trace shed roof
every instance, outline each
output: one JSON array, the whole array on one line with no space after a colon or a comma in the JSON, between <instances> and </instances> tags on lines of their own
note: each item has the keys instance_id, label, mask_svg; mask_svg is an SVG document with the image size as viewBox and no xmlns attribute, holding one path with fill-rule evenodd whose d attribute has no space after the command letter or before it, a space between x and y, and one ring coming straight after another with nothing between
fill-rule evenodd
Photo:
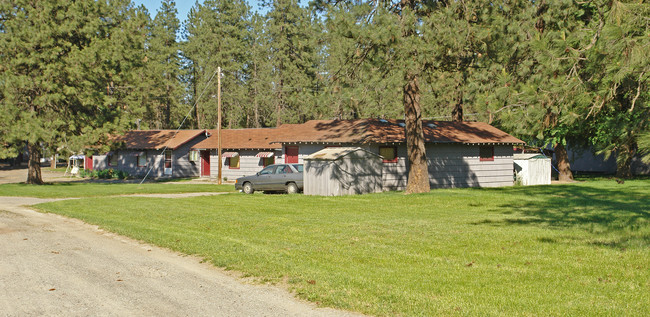
<instances>
[{"instance_id":1,"label":"shed roof","mask_svg":"<svg viewBox=\"0 0 650 317\"><path fill-rule=\"evenodd\" d=\"M264 128L242 129L221 129L221 147L224 149L281 149L281 145L276 143L270 143L277 138L278 133L284 126L279 127L281 128ZM209 130L211 137L193 146L194 149L218 149L217 129L213 130Z\"/></svg>"},{"instance_id":2,"label":"shed roof","mask_svg":"<svg viewBox=\"0 0 650 317\"><path fill-rule=\"evenodd\" d=\"M546 159L550 160L551 159L542 154L538 153L516 153L514 154L513 155L513 159L516 160L525 160L542 159Z\"/></svg>"},{"instance_id":3,"label":"shed roof","mask_svg":"<svg viewBox=\"0 0 650 317\"><path fill-rule=\"evenodd\" d=\"M142 150L158 150L166 147L173 150L190 141L202 134L206 133L206 130L133 130L127 132L123 135L114 137L112 141L124 143L124 147L127 149Z\"/></svg>"},{"instance_id":4,"label":"shed roof","mask_svg":"<svg viewBox=\"0 0 650 317\"><path fill-rule=\"evenodd\" d=\"M337 160L352 153L359 152L359 151L364 152L367 154L381 158L378 154L371 152L359 147L333 147L331 148L325 148L314 153L304 158L306 160Z\"/></svg>"},{"instance_id":5,"label":"shed roof","mask_svg":"<svg viewBox=\"0 0 650 317\"><path fill-rule=\"evenodd\" d=\"M406 143L404 120L360 119L358 120L312 120L300 125L292 125L290 129L279 129L277 136L273 141L279 143L350 143L357 144L380 143ZM425 142L432 143L492 144L523 144L526 143L486 123L480 122L456 122L423 120Z\"/></svg>"}]
</instances>

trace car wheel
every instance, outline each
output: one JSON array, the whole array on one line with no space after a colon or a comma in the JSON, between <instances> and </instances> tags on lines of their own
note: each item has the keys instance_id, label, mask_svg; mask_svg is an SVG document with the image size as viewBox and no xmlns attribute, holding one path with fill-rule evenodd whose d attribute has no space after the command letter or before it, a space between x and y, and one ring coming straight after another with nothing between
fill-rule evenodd
<instances>
[{"instance_id":1,"label":"car wheel","mask_svg":"<svg viewBox=\"0 0 650 317\"><path fill-rule=\"evenodd\" d=\"M251 183L249 182L247 182L243 184L242 189L244 193L249 194L253 194L254 192L254 190Z\"/></svg>"},{"instance_id":2,"label":"car wheel","mask_svg":"<svg viewBox=\"0 0 650 317\"><path fill-rule=\"evenodd\" d=\"M294 183L289 183L288 185L287 183L286 192L289 194L293 194L298 193L299 190L296 184Z\"/></svg>"}]
</instances>

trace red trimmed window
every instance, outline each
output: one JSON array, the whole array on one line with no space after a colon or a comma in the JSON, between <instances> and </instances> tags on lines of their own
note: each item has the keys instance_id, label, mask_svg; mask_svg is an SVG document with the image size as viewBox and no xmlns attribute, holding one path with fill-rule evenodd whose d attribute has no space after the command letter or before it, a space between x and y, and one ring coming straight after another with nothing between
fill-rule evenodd
<instances>
[{"instance_id":1,"label":"red trimmed window","mask_svg":"<svg viewBox=\"0 0 650 317\"><path fill-rule=\"evenodd\" d=\"M226 163L229 167L229 169L240 169L240 157L238 156L233 156L235 157L231 157L227 158L227 162Z\"/></svg>"},{"instance_id":2,"label":"red trimmed window","mask_svg":"<svg viewBox=\"0 0 650 317\"><path fill-rule=\"evenodd\" d=\"M164 168L169 169L173 168L172 167L172 151L170 150L166 150L164 153Z\"/></svg>"},{"instance_id":3,"label":"red trimmed window","mask_svg":"<svg viewBox=\"0 0 650 317\"><path fill-rule=\"evenodd\" d=\"M119 166L118 165L118 158L116 153L112 153L108 154L108 166L115 167Z\"/></svg>"},{"instance_id":4,"label":"red trimmed window","mask_svg":"<svg viewBox=\"0 0 650 317\"><path fill-rule=\"evenodd\" d=\"M494 161L494 146L481 146L480 145L479 150L480 161Z\"/></svg>"},{"instance_id":5,"label":"red trimmed window","mask_svg":"<svg viewBox=\"0 0 650 317\"><path fill-rule=\"evenodd\" d=\"M393 146L389 146L385 147L380 147L379 149L379 153L384 159L383 158L383 163L396 163L398 160L397 151L397 147Z\"/></svg>"},{"instance_id":6,"label":"red trimmed window","mask_svg":"<svg viewBox=\"0 0 650 317\"><path fill-rule=\"evenodd\" d=\"M136 157L137 162L137 166L140 167L145 167L147 163L147 157L146 153L139 153Z\"/></svg>"},{"instance_id":7,"label":"red trimmed window","mask_svg":"<svg viewBox=\"0 0 650 317\"><path fill-rule=\"evenodd\" d=\"M275 158L273 155L272 157L262 158L264 168L265 167L269 165L275 164Z\"/></svg>"}]
</instances>

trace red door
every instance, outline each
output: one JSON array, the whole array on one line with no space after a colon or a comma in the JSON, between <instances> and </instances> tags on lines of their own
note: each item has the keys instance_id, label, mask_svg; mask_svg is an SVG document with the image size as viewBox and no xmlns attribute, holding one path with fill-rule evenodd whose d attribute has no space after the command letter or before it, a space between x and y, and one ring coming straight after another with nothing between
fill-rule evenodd
<instances>
[{"instance_id":1,"label":"red door","mask_svg":"<svg viewBox=\"0 0 650 317\"><path fill-rule=\"evenodd\" d=\"M299 147L297 146L287 146L285 149L285 163L298 163L298 152Z\"/></svg>"},{"instance_id":2,"label":"red door","mask_svg":"<svg viewBox=\"0 0 650 317\"><path fill-rule=\"evenodd\" d=\"M91 156L89 156L85 158L85 164L84 169L89 170L93 170L93 157Z\"/></svg>"},{"instance_id":3,"label":"red door","mask_svg":"<svg viewBox=\"0 0 650 317\"><path fill-rule=\"evenodd\" d=\"M210 176L210 152L211 151L207 150L205 151L201 151L201 176Z\"/></svg>"}]
</instances>

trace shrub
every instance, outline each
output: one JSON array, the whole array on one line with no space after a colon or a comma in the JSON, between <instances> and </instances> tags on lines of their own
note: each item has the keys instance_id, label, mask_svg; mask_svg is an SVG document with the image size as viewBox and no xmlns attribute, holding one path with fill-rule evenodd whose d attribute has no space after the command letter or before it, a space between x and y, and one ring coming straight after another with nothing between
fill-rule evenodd
<instances>
[{"instance_id":1,"label":"shrub","mask_svg":"<svg viewBox=\"0 0 650 317\"><path fill-rule=\"evenodd\" d=\"M94 170L92 171L84 170L78 175L85 178L104 179L118 179L123 180L128 179L130 175L127 172L119 170L108 169L106 170Z\"/></svg>"},{"instance_id":2,"label":"shrub","mask_svg":"<svg viewBox=\"0 0 650 317\"><path fill-rule=\"evenodd\" d=\"M128 173L124 171L119 170L114 173L114 177L118 179L123 180L127 179L129 176L129 174Z\"/></svg>"}]
</instances>

